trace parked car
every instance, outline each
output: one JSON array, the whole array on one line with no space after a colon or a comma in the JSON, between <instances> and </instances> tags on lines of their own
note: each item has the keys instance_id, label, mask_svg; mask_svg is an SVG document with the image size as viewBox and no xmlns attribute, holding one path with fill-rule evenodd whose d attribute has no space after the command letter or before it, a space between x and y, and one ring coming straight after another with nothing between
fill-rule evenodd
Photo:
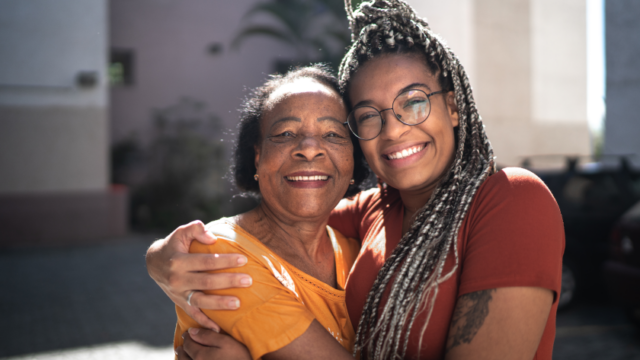
<instances>
[{"instance_id":1,"label":"parked car","mask_svg":"<svg viewBox=\"0 0 640 360\"><path fill-rule=\"evenodd\" d=\"M612 156L596 159L585 157L548 157L529 157L524 160L522 166L534 172L545 182L557 201L564 221L566 245L563 261L563 284L559 302L559 308L565 307L574 301L576 295L589 293L596 294L604 288L602 276L602 266L607 259L609 236L617 220L640 199L640 171L632 168L629 157L619 156ZM548 162L555 159L564 161L565 165L555 170L537 170L533 163L537 160Z\"/></svg>"},{"instance_id":2,"label":"parked car","mask_svg":"<svg viewBox=\"0 0 640 360\"><path fill-rule=\"evenodd\" d=\"M604 273L611 296L618 303L625 307L630 318L636 325L640 326L640 202L638 202L620 218L611 235L609 260L604 264Z\"/></svg>"}]
</instances>

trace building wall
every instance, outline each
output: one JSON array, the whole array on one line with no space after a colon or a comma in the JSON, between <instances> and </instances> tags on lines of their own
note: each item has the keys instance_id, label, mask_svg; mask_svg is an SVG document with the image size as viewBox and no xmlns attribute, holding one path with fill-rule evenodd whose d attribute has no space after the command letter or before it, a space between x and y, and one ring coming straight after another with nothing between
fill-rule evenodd
<instances>
[{"instance_id":1,"label":"building wall","mask_svg":"<svg viewBox=\"0 0 640 360\"><path fill-rule=\"evenodd\" d=\"M111 0L110 5L110 20L111 48L131 49L135 55L134 82L131 86L114 87L111 92L111 134L114 142L134 134L145 142L151 131L152 110L176 104L180 98L186 97L203 101L211 113L218 115L228 129L235 130L242 99L248 94L247 90L262 84L269 73L273 73L273 63L275 59L291 58L294 54L291 49L268 38L256 38L245 41L237 51L230 48L231 40L244 23L242 17L257 0L227 0L221 1L199 0L137 0ZM207 50L213 43L222 44L222 52L214 56ZM220 136L230 143L235 136L229 132Z\"/></svg>"},{"instance_id":2,"label":"building wall","mask_svg":"<svg viewBox=\"0 0 640 360\"><path fill-rule=\"evenodd\" d=\"M444 37L468 72L479 110L500 165L518 165L524 156L554 154L590 154L591 148L587 118L586 89L586 3L580 0L456 0L449 2L430 0L422 1L409 1L421 15L427 17L433 30Z\"/></svg>"},{"instance_id":3,"label":"building wall","mask_svg":"<svg viewBox=\"0 0 640 360\"><path fill-rule=\"evenodd\" d=\"M640 117L637 108L640 97L640 68L637 63L640 56L640 24L637 19L640 15L640 2L629 0L609 0L605 2L606 78L606 112L604 154L636 154L634 161L640 167Z\"/></svg>"},{"instance_id":4,"label":"building wall","mask_svg":"<svg viewBox=\"0 0 640 360\"><path fill-rule=\"evenodd\" d=\"M0 172L0 194L38 193L105 190L108 182L108 158L106 58L107 29L105 0L62 0L54 2L44 0L24 1L0 0L0 55ZM80 71L92 71L98 74L98 84L90 88L81 88L76 83L76 77Z\"/></svg>"},{"instance_id":5,"label":"building wall","mask_svg":"<svg viewBox=\"0 0 640 360\"><path fill-rule=\"evenodd\" d=\"M108 183L108 138L107 27L107 0L36 0L24 1L0 0L0 137L0 246L44 245L84 243L98 238L122 234L126 231L126 189L110 189ZM92 72L97 80L93 86L79 86L77 79L80 72Z\"/></svg>"}]
</instances>

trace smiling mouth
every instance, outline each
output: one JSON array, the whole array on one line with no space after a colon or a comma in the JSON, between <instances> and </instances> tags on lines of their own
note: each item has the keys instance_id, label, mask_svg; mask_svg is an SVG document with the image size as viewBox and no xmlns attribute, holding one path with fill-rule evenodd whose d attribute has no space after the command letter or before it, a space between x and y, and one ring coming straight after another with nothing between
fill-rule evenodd
<instances>
[{"instance_id":1,"label":"smiling mouth","mask_svg":"<svg viewBox=\"0 0 640 360\"><path fill-rule=\"evenodd\" d=\"M405 158L410 156L423 150L426 146L426 144L420 144L422 145L413 146L409 148L396 152L389 154L384 155L387 159L392 160L397 160Z\"/></svg>"},{"instance_id":2,"label":"smiling mouth","mask_svg":"<svg viewBox=\"0 0 640 360\"><path fill-rule=\"evenodd\" d=\"M285 178L289 181L297 182L302 181L327 181L329 177L330 176L286 176Z\"/></svg>"}]
</instances>

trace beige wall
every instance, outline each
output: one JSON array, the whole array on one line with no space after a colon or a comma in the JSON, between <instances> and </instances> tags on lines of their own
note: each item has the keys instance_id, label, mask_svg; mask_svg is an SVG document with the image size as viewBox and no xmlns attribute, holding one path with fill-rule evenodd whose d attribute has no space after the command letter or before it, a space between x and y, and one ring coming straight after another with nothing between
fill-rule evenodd
<instances>
[{"instance_id":1,"label":"beige wall","mask_svg":"<svg viewBox=\"0 0 640 360\"><path fill-rule=\"evenodd\" d=\"M106 191L108 183L108 142L107 121L108 85L106 80L107 44L107 0L60 0L53 2L46 0L18 1L0 0L0 74L0 195L80 192L87 191ZM97 73L98 83L92 87L81 87L75 82L78 72L91 71Z\"/></svg>"},{"instance_id":2,"label":"beige wall","mask_svg":"<svg viewBox=\"0 0 640 360\"><path fill-rule=\"evenodd\" d=\"M546 154L590 154L591 148L587 119L586 60L586 3L582 0L454 0L448 2L429 0L409 0L421 16L427 17L433 30L442 35L467 69L479 110L500 165L518 165L523 156Z\"/></svg>"},{"instance_id":3,"label":"beige wall","mask_svg":"<svg viewBox=\"0 0 640 360\"><path fill-rule=\"evenodd\" d=\"M26 193L44 193L103 190L107 188L108 174L106 165L108 161L107 126L106 112L104 108L56 107L16 107L0 106L0 163L2 167L0 179L0 190L1 194Z\"/></svg>"},{"instance_id":4,"label":"beige wall","mask_svg":"<svg viewBox=\"0 0 640 360\"><path fill-rule=\"evenodd\" d=\"M290 47L266 37L258 37L245 41L238 50L230 49L232 37L244 26L243 15L259 0L192 0L170 1L144 0L110 0L110 47L130 49L135 53L134 84L130 86L114 87L111 91L111 127L112 141L117 141L135 133L144 141L153 133L151 118L152 110L175 105L182 96L203 101L210 112L219 116L230 131L220 136L229 144L236 137L230 132L235 132L242 100L248 94L248 90L260 85L273 70L273 62L277 59L292 59L296 54ZM207 49L213 43L222 44L222 52L216 55L210 54ZM268 22L270 18L256 18L256 22Z\"/></svg>"}]
</instances>

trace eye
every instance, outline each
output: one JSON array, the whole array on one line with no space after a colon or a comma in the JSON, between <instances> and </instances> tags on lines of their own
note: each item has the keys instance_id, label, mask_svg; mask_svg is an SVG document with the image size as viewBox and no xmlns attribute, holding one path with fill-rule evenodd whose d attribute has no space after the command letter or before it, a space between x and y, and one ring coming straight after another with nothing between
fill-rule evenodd
<instances>
[{"instance_id":1,"label":"eye","mask_svg":"<svg viewBox=\"0 0 640 360\"><path fill-rule=\"evenodd\" d=\"M357 120L358 124L362 125L368 121L372 120L378 117L378 113L373 112L369 112L369 113L362 114L358 116Z\"/></svg>"},{"instance_id":2,"label":"eye","mask_svg":"<svg viewBox=\"0 0 640 360\"><path fill-rule=\"evenodd\" d=\"M335 132L331 132L327 134L326 133L325 137L333 137L341 138L345 137Z\"/></svg>"},{"instance_id":3,"label":"eye","mask_svg":"<svg viewBox=\"0 0 640 360\"><path fill-rule=\"evenodd\" d=\"M409 108L410 107L421 106L425 106L427 101L427 99L425 98L411 98L413 99L408 99L403 105L403 109Z\"/></svg>"},{"instance_id":4,"label":"eye","mask_svg":"<svg viewBox=\"0 0 640 360\"><path fill-rule=\"evenodd\" d=\"M296 135L292 132L290 131L286 131L279 134L273 136L275 137L293 137Z\"/></svg>"}]
</instances>

